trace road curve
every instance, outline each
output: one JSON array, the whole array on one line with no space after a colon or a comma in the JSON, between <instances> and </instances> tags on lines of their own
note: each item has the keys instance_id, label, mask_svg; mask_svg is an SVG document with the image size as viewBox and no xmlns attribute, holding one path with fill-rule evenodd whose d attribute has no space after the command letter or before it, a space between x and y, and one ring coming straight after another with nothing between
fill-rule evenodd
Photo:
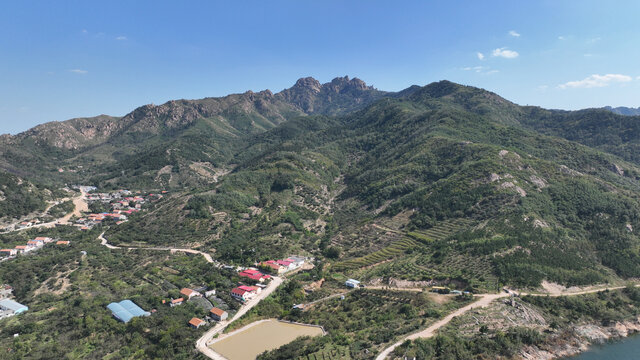
<instances>
[{"instance_id":1,"label":"road curve","mask_svg":"<svg viewBox=\"0 0 640 360\"><path fill-rule=\"evenodd\" d=\"M196 250L192 249L177 248L165 247L124 247L116 246L109 244L107 240L104 236L105 232L103 232L97 237L100 241L101 245L105 246L110 249L117 249L138 250L165 251L169 251L172 253L178 252L182 252L194 254L199 254L203 256L207 262L212 263L216 263L212 258L210 254Z\"/></svg>"},{"instance_id":2,"label":"road curve","mask_svg":"<svg viewBox=\"0 0 640 360\"><path fill-rule=\"evenodd\" d=\"M509 293L501 293L497 294L480 294L475 296L482 298L479 300L455 311L423 330L409 335L405 337L383 350L376 358L376 360L384 360L399 346L404 342L408 340L413 340L419 338L429 338L435 335L437 330L449 323L454 317L459 316L474 308L480 308L488 306L495 299L511 296ZM541 293L519 293L519 296L547 296L551 297L570 296L582 295L586 294L595 293L608 290L617 290L625 288L627 286L614 286L610 287L594 288L590 289L567 292ZM635 287L640 287L640 284L636 284Z\"/></svg>"},{"instance_id":3,"label":"road curve","mask_svg":"<svg viewBox=\"0 0 640 360\"><path fill-rule=\"evenodd\" d=\"M238 319L255 306L263 299L270 295L274 291L282 284L284 278L274 276L269 284L259 295L245 303L235 315L232 319L225 321L219 322L202 336L196 343L196 349L209 358L216 360L226 360L223 356L217 353L208 347L213 337L223 331L229 324ZM171 253L182 252L202 255L208 263L217 264L217 262L212 259L211 255L197 250L165 247L154 247L150 248L140 247L123 247L111 245L104 236L105 232L102 232L98 237L102 245L110 249L123 249L132 250L139 249L157 251L170 251Z\"/></svg>"},{"instance_id":4,"label":"road curve","mask_svg":"<svg viewBox=\"0 0 640 360\"><path fill-rule=\"evenodd\" d=\"M37 224L32 226L19 229L15 229L15 226L20 222L18 222L8 226L14 226L14 230L0 232L2 234L13 232L18 232L41 227L48 228L53 228L57 224L68 225L71 218L73 216L81 217L83 211L88 211L88 204L86 201L86 193L81 191L81 195L72 198L75 207L73 211L69 213L58 219L45 223ZM68 201L70 198L63 198L49 205L42 214L46 214L50 209L52 207L64 201Z\"/></svg>"},{"instance_id":5,"label":"road curve","mask_svg":"<svg viewBox=\"0 0 640 360\"><path fill-rule=\"evenodd\" d=\"M229 320L220 322L206 332L196 343L196 349L209 358L216 360L225 360L227 359L207 346L209 345L215 335L221 333L229 324L238 319L255 306L263 299L270 295L274 291L282 284L284 278L278 277L272 277L271 281L267 287L260 294L243 305L239 311Z\"/></svg>"},{"instance_id":6,"label":"road curve","mask_svg":"<svg viewBox=\"0 0 640 360\"><path fill-rule=\"evenodd\" d=\"M384 360L399 346L406 341L421 338L428 338L433 336L437 330L450 322L453 318L461 315L474 308L480 308L488 306L493 300L510 296L506 293L502 293L498 294L491 294L477 295L480 299L474 302L456 310L448 315L444 318L436 322L425 329L407 336L385 349L376 358L376 360Z\"/></svg>"}]
</instances>

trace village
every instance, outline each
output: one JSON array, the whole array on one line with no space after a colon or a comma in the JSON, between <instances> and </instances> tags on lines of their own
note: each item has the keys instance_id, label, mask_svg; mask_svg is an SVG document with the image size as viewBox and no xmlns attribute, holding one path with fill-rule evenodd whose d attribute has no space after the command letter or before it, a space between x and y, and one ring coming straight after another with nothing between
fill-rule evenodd
<instances>
[{"instance_id":1,"label":"village","mask_svg":"<svg viewBox=\"0 0 640 360\"><path fill-rule=\"evenodd\" d=\"M136 212L140 211L145 203L160 200L167 191L162 191L159 193L134 193L125 189L108 192L96 193L94 187L82 186L77 186L77 188L86 193L86 200L89 205L89 209L99 209L105 211L95 211L87 214L75 220L74 225L81 230L89 230L95 226L111 220L117 225L127 221L129 216Z\"/></svg>"},{"instance_id":2,"label":"village","mask_svg":"<svg viewBox=\"0 0 640 360\"><path fill-rule=\"evenodd\" d=\"M33 239L27 241L25 245L17 245L13 248L9 249L0 249L0 261L5 261L14 258L19 255L28 254L36 251L42 248L48 244L54 244L58 246L66 246L70 245L70 241L62 240L56 240L52 238L46 237L36 237Z\"/></svg>"},{"instance_id":3,"label":"village","mask_svg":"<svg viewBox=\"0 0 640 360\"><path fill-rule=\"evenodd\" d=\"M218 294L216 289L210 289L206 286L180 289L178 296L162 300L162 304L170 308L180 306L187 302L192 303L206 310L206 317L193 317L185 324L195 329L217 323L219 324L231 318L235 319L257 304L259 297L274 279L281 280L278 276L301 269L310 259L298 256L291 256L281 260L270 260L254 264L254 267L237 267L226 265L221 267L232 272L243 280L228 292L229 298L236 302L236 306L228 303ZM110 303L107 307L112 313L114 318L125 323L129 322L132 318L142 316L152 316L158 309L153 309L146 311L130 300L126 299L119 302Z\"/></svg>"}]
</instances>

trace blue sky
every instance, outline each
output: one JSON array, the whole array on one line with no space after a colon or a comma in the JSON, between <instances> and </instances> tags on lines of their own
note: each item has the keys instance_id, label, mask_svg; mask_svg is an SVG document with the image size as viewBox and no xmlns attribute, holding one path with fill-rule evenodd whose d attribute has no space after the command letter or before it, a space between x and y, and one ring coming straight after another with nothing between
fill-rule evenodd
<instances>
[{"instance_id":1,"label":"blue sky","mask_svg":"<svg viewBox=\"0 0 640 360\"><path fill-rule=\"evenodd\" d=\"M257 1L224 2L200 1L177 2L153 1L4 1L0 18L0 133L15 133L44 122L99 114L124 115L138 106L183 98L192 99L268 88L275 92L291 86L299 77L312 76L324 83L337 76L358 77L382 90L400 90L414 84L422 85L444 79L488 89L516 103L568 109L605 106L640 106L640 47L636 46L640 35L640 2L634 1L395 1Z\"/></svg>"}]
</instances>

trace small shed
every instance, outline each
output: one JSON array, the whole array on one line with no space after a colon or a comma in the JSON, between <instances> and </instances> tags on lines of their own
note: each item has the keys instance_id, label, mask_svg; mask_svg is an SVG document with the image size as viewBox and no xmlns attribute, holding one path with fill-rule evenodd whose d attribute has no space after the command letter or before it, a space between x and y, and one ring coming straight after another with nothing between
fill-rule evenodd
<instances>
[{"instance_id":1,"label":"small shed","mask_svg":"<svg viewBox=\"0 0 640 360\"><path fill-rule=\"evenodd\" d=\"M356 288L360 286L360 281L353 279L349 279L345 282L345 286L349 287L350 288Z\"/></svg>"}]
</instances>

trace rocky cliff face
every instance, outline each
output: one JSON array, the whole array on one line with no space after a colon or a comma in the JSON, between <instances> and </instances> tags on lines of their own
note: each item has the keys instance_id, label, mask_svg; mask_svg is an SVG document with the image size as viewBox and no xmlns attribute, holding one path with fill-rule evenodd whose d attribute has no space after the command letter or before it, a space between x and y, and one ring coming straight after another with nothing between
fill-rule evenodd
<instances>
[{"instance_id":1,"label":"rocky cliff face","mask_svg":"<svg viewBox=\"0 0 640 360\"><path fill-rule=\"evenodd\" d=\"M625 337L640 332L640 317L632 321L617 322L611 325L607 326L592 324L583 324L575 327L569 332L558 334L551 339L546 345L541 347L535 346L527 346L521 350L520 355L522 359L533 360L551 360L575 355L588 350L591 345L603 344L608 341Z\"/></svg>"},{"instance_id":2,"label":"rocky cliff face","mask_svg":"<svg viewBox=\"0 0 640 360\"><path fill-rule=\"evenodd\" d=\"M103 141L122 128L121 118L104 115L88 118L78 118L60 122L49 122L35 127L14 137L9 136L5 136L5 141L15 143L24 140L31 140L40 145L47 145L64 149L77 149L82 147L92 145Z\"/></svg>"},{"instance_id":3,"label":"rocky cliff face","mask_svg":"<svg viewBox=\"0 0 640 360\"><path fill-rule=\"evenodd\" d=\"M367 104L391 93L388 93L377 90L371 86L367 86L365 82L357 78L349 79L349 76L335 78L329 83L322 84L314 78L309 77L299 79L293 87L282 91L276 95L276 97L295 105L308 114L315 113L336 115L352 111L363 104Z\"/></svg>"},{"instance_id":4,"label":"rocky cliff face","mask_svg":"<svg viewBox=\"0 0 640 360\"><path fill-rule=\"evenodd\" d=\"M275 95L268 90L255 93L251 91L240 94L234 94L219 98L206 98L198 100L175 100L159 105L150 104L142 106L121 118L104 115L90 118L80 118L59 122L51 122L40 125L15 136L5 135L0 141L5 144L18 144L24 141L32 141L39 145L45 145L67 150L76 150L106 142L112 137L126 133L133 134L161 134L165 132L187 127L198 119L218 117L236 128L236 117L249 117L258 119L263 130L285 121L288 115L299 115L316 113L329 114L343 113L367 104L387 94L365 84L362 80L345 76L324 84L310 77L299 79L294 86Z\"/></svg>"}]
</instances>

